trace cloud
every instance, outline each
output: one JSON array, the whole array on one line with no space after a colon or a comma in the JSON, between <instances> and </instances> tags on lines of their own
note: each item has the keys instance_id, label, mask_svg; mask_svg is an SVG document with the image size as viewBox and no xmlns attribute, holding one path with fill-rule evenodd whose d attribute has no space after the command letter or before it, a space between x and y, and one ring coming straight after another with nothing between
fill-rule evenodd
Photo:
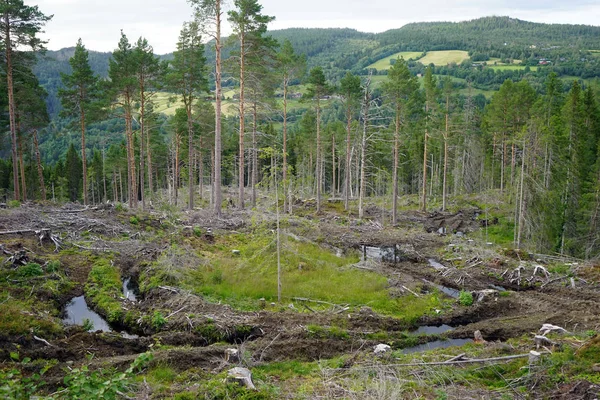
<instances>
[{"instance_id":1,"label":"cloud","mask_svg":"<svg viewBox=\"0 0 600 400\"><path fill-rule=\"evenodd\" d=\"M277 17L270 29L281 29L291 27L348 27L368 32L379 32L400 27L409 22L430 21L459 21L492 15L504 15L537 22L597 24L600 19L600 4L595 0L574 0L567 3L563 0L478 0L420 0L416 1L400 0L304 0L300 2L277 0L258 0L263 6L263 13ZM117 45L122 28L132 42L141 36L146 37L157 53L163 54L174 50L182 23L192 18L192 7L184 0L105 0L101 2L92 0L37 0L37 5L45 14L54 14L53 20L47 24L45 38L50 39L49 49L74 46L80 36L87 48L100 51L112 51Z\"/></svg>"}]
</instances>

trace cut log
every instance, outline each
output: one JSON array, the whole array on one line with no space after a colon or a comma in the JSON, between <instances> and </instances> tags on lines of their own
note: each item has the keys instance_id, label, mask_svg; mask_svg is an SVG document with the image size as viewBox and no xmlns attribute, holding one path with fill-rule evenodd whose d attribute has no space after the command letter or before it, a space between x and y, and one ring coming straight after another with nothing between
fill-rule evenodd
<instances>
[{"instance_id":1,"label":"cut log","mask_svg":"<svg viewBox=\"0 0 600 400\"><path fill-rule=\"evenodd\" d=\"M231 348L225 350L225 360L230 363L238 363L240 360L240 355L238 350L236 349Z\"/></svg>"},{"instance_id":2,"label":"cut log","mask_svg":"<svg viewBox=\"0 0 600 400\"><path fill-rule=\"evenodd\" d=\"M534 342L536 345L537 350L541 347L549 346L553 346L557 344L544 336L538 335L537 334L534 338Z\"/></svg>"},{"instance_id":3,"label":"cut log","mask_svg":"<svg viewBox=\"0 0 600 400\"><path fill-rule=\"evenodd\" d=\"M391 347L389 345L385 344L379 344L375 346L374 347L374 353L377 354L383 354L389 351L391 351Z\"/></svg>"},{"instance_id":4,"label":"cut log","mask_svg":"<svg viewBox=\"0 0 600 400\"><path fill-rule=\"evenodd\" d=\"M538 331L540 332L542 336L546 336L547 334L552 332L564 334L569 332L567 330L561 327L550 324L543 324L542 328Z\"/></svg>"},{"instance_id":5,"label":"cut log","mask_svg":"<svg viewBox=\"0 0 600 400\"><path fill-rule=\"evenodd\" d=\"M476 343L483 344L488 342L483 338L481 331L478 330L474 332L474 342Z\"/></svg>"},{"instance_id":6,"label":"cut log","mask_svg":"<svg viewBox=\"0 0 600 400\"><path fill-rule=\"evenodd\" d=\"M236 367L228 371L228 375L227 380L229 382L237 383L240 385L252 390L257 390L253 383L251 377L251 373L248 369L240 367Z\"/></svg>"}]
</instances>

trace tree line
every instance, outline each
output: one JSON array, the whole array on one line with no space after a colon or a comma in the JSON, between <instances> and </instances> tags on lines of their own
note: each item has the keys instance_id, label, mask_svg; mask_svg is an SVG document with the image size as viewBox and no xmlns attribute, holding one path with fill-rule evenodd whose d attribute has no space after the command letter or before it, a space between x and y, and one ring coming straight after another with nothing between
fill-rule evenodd
<instances>
[{"instance_id":1,"label":"tree line","mask_svg":"<svg viewBox=\"0 0 600 400\"><path fill-rule=\"evenodd\" d=\"M132 43L123 32L111 59L106 79L94 73L89 61L89 53L80 39L70 60L71 73L61 75L61 115L70 123L59 129L78 133L63 159L54 164L44 163L39 148L39 132L49 124L42 91L32 71L31 53L22 52L25 45L39 51L44 45L36 36L49 17L17 0L6 2L2 27L5 56L8 127L12 157L0 162L0 187L15 200L55 198L92 204L108 201L125 202L133 209L145 209L163 200L185 208L210 207L219 216L228 205L243 209L259 202L257 189L281 191L285 213L293 213L298 201L314 198L319 213L326 197L343 202L345 209L363 218L369 214L369 204L384 199L386 213L380 217L386 223L397 224L400 200L418 198L421 211L446 210L464 194L491 193L511 209L514 246L591 258L600 255L600 114L594 90L575 80L566 93L557 75L551 72L542 84L533 85L526 79L504 81L488 103L479 101L470 83L462 93L450 76L437 76L434 66L422 66L423 80L418 79L409 62L399 58L384 77L348 73L334 82L321 66L308 68L306 56L298 52L290 41L280 43L267 34L267 25L275 18L263 14L258 0L236 0L228 11L220 0L190 0L196 17L184 24L172 60L161 60L144 37ZM104 129L112 144L91 148L85 141L90 128L114 120L115 125ZM167 91L180 106L170 118L156 112L156 95ZM234 110L223 110L223 75L235 82ZM221 25L227 18L235 31L231 38L221 37ZM291 92L292 85L302 82L302 98ZM205 45L214 51L214 62L207 61ZM234 41L233 51L222 53ZM184 199L180 189L188 189Z\"/></svg>"}]
</instances>

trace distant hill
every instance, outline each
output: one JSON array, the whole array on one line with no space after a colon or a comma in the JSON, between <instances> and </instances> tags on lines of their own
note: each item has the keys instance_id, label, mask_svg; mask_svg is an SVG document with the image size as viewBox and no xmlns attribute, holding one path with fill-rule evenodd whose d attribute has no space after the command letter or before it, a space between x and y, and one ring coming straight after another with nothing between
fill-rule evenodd
<instances>
[{"instance_id":1,"label":"distant hill","mask_svg":"<svg viewBox=\"0 0 600 400\"><path fill-rule=\"evenodd\" d=\"M296 51L307 55L309 67L322 66L330 79L337 80L349 71L359 74L367 74L366 68L376 62L399 52L421 52L439 50L463 50L483 60L491 58L506 58L522 60L544 57L572 59L578 57L579 52L594 49L600 49L600 26L534 23L507 17L486 17L464 22L438 22L414 23L378 34L365 33L352 29L323 29L293 28L268 32L279 41L290 40ZM70 73L68 59L73 55L74 47L50 52L40 58L34 70L40 82L49 93L48 104L50 115L57 115L60 108L56 93L61 84L60 73ZM102 77L107 77L110 54L90 51L90 63L93 70ZM211 46L207 44L207 56L209 63L215 59ZM169 59L172 54L160 56Z\"/></svg>"}]
</instances>

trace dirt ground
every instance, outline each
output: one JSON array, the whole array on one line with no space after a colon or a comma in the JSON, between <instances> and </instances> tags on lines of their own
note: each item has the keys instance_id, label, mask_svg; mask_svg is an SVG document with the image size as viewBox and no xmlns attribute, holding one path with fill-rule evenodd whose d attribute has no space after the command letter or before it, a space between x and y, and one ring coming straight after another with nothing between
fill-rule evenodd
<instances>
[{"instance_id":1,"label":"dirt ground","mask_svg":"<svg viewBox=\"0 0 600 400\"><path fill-rule=\"evenodd\" d=\"M58 383L61 369L68 363L84 361L89 354L94 354L96 366L126 367L139 354L155 348L156 362L171 362L179 371L194 367L214 372L225 369L224 350L232 346L242 347L249 352L254 363L290 360L312 361L369 351L378 343L370 334L382 331L401 342L404 332L423 326L450 325L456 329L441 336L452 338L471 338L478 329L486 340L503 342L509 339L535 333L545 323L557 325L571 332L600 330L600 267L591 265L574 266L575 274L545 273L546 260L527 255L517 255L480 247L464 236L482 227L478 210L465 210L455 214L409 212L402 214L397 229L392 229L374 220L361 223L328 210L321 216L290 217L287 230L294 235L337 251L361 250L362 246L380 247L393 246L400 255L397 262L364 261L356 267L373 270L388 278L390 287L407 296L418 296L440 287L473 292L476 303L470 307L455 306L436 316L427 316L410 325L395 318L379 315L368 308L359 306L325 312L298 311L303 305L297 302L294 310L237 311L228 305L209 303L200 297L175 287L155 288L129 307L146 316L159 306L169 314L168 323L160 333L137 328L138 337L126 339L118 333L85 332L79 327L69 327L60 335L41 341L33 335L0 335L0 362L10 362L12 351L33 359L59 360L49 376ZM170 234L190 234L191 227L198 226L217 235L246 229L251 215L246 212L234 212L220 219L201 211L183 214L175 220L166 213L152 212L131 223L131 216L110 206L85 209L76 205L68 205L60 208L30 204L11 210L0 210L0 254L7 256L23 251L27 260L42 262L55 254L57 244L73 253L63 255L61 261L74 285L68 292L53 298L31 290L39 301L53 302L57 310L61 310L70 298L83 294L91 264L82 260L78 252L89 254L113 253L123 276L136 278L145 264L156 259L168 244ZM594 386L581 381L576 385L561 387L554 398L581 399L593 398ZM309 324L327 327L344 326L344 338L319 336L310 331ZM50 230L52 238L37 239L41 230ZM439 336L418 338L419 343L436 340ZM158 238L153 232L158 229L166 231L165 236ZM313 229L300 229L308 218ZM268 223L273 223L272 216L264 216ZM498 221L483 221L490 225Z\"/></svg>"}]
</instances>

